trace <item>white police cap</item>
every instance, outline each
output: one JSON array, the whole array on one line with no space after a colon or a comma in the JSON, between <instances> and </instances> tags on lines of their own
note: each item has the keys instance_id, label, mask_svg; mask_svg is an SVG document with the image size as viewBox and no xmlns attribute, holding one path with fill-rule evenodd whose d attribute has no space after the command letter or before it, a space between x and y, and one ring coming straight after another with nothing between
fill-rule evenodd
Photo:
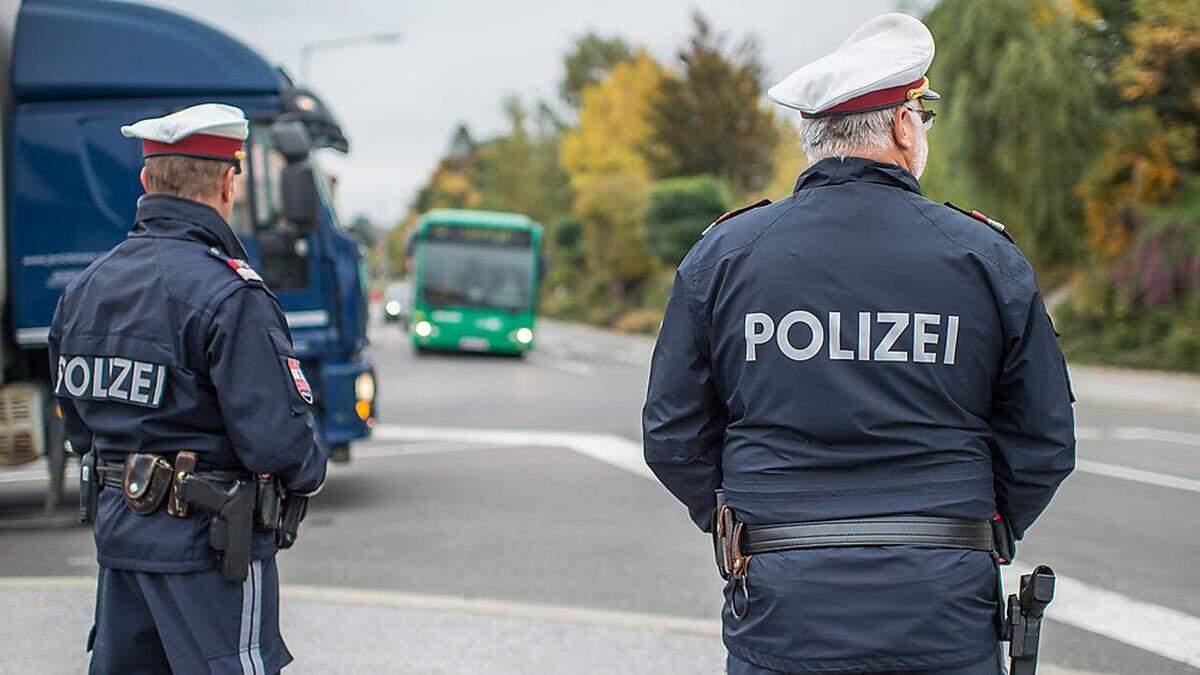
<instances>
[{"instance_id":1,"label":"white police cap","mask_svg":"<svg viewBox=\"0 0 1200 675\"><path fill-rule=\"evenodd\" d=\"M172 155L229 161L238 166L241 159L245 156L244 143L248 135L248 123L244 111L234 106L215 103L206 103L187 108L162 117L142 120L120 128L124 136L143 140L143 157Z\"/></svg>"},{"instance_id":2,"label":"white police cap","mask_svg":"<svg viewBox=\"0 0 1200 675\"><path fill-rule=\"evenodd\" d=\"M933 38L928 28L918 19L901 13L889 13L871 19L861 26L834 52L802 67L768 90L768 98L781 105L799 110L804 118L848 114L888 108L914 99L937 100L940 95L930 90L926 75L935 53Z\"/></svg>"}]
</instances>

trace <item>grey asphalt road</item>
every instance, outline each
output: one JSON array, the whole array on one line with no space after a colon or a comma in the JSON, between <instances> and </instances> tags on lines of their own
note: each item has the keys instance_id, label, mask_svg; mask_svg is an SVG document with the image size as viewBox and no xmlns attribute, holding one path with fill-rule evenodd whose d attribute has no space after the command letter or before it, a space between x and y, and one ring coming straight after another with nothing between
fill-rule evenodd
<instances>
[{"instance_id":1,"label":"grey asphalt road","mask_svg":"<svg viewBox=\"0 0 1200 675\"><path fill-rule=\"evenodd\" d=\"M531 444L496 440L379 440L355 446L352 463L335 467L326 490L315 503L299 545L279 558L285 593L285 631L299 660L295 672L362 672L369 668L410 672L720 672L722 651L714 629L721 598L708 539L693 528L682 509L659 485L618 466L552 443ZM1177 660L1191 649L1163 647L1173 634L1185 639L1200 620L1200 577L1193 562L1200 558L1200 490L1200 421L1193 415L1082 404L1077 409L1081 436L1080 457L1101 466L1123 467L1115 476L1098 469L1074 474L1020 548L1021 560L1048 563L1080 585L1073 611L1046 628L1042 673L1200 673ZM537 351L525 359L413 354L395 325L378 326L374 351L380 382L380 434L409 427L478 431L513 430L597 435L636 445L650 343L645 339L544 321ZM0 652L24 654L22 664L49 658L68 672L83 659L68 631L44 631L39 624L87 627L87 578L95 566L89 532L69 525L70 513L31 517L41 485L31 481L0 483L0 615L11 617L15 607L31 617L23 628L29 636L55 636L40 649L13 650L19 630L0 634ZM5 591L5 580L51 576L48 581ZM1120 625L1118 610L1146 620L1145 630ZM1191 480L1181 487L1161 484L1161 475Z\"/></svg>"}]
</instances>

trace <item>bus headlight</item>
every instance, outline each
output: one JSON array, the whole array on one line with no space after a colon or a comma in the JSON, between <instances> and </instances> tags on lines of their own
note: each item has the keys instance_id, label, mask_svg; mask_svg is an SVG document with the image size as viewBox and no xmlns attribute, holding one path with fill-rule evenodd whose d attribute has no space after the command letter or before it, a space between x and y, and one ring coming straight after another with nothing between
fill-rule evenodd
<instances>
[{"instance_id":1,"label":"bus headlight","mask_svg":"<svg viewBox=\"0 0 1200 675\"><path fill-rule=\"evenodd\" d=\"M533 342L534 336L533 330L527 327L520 327L515 334L516 339L520 344L527 345Z\"/></svg>"},{"instance_id":2,"label":"bus headlight","mask_svg":"<svg viewBox=\"0 0 1200 675\"><path fill-rule=\"evenodd\" d=\"M399 316L402 309L400 302L393 300L385 303L385 312L391 316Z\"/></svg>"},{"instance_id":3,"label":"bus headlight","mask_svg":"<svg viewBox=\"0 0 1200 675\"><path fill-rule=\"evenodd\" d=\"M359 374L355 381L355 395L357 400L370 402L374 400L376 390L374 376L369 372L364 372Z\"/></svg>"},{"instance_id":4,"label":"bus headlight","mask_svg":"<svg viewBox=\"0 0 1200 675\"><path fill-rule=\"evenodd\" d=\"M422 320L415 324L413 329L417 336L424 338L428 337L433 333L433 325L427 321Z\"/></svg>"}]
</instances>

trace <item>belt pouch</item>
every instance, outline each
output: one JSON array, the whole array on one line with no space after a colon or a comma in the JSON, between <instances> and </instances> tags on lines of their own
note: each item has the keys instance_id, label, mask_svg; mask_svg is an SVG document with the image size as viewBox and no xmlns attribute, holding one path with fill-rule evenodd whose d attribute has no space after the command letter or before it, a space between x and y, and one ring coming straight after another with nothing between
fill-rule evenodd
<instances>
[{"instance_id":1,"label":"belt pouch","mask_svg":"<svg viewBox=\"0 0 1200 675\"><path fill-rule=\"evenodd\" d=\"M171 487L173 471L171 466L161 455L134 453L126 458L123 480L122 496L127 506L137 515L147 515L156 511Z\"/></svg>"}]
</instances>

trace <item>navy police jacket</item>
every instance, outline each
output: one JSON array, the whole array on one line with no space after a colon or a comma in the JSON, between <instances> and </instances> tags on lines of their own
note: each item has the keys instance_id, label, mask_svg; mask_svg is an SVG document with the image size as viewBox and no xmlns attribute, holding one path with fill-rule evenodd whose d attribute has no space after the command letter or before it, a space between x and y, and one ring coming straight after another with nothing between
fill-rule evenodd
<instances>
[{"instance_id":1,"label":"navy police jacket","mask_svg":"<svg viewBox=\"0 0 1200 675\"><path fill-rule=\"evenodd\" d=\"M643 420L646 463L705 531L713 520L716 488L724 488L731 509L745 522L764 524L911 514L990 520L997 512L1009 520L1019 538L1043 510L1074 465L1073 402L1064 361L1030 265L1009 238L962 212L923 199L916 178L896 165L850 158L822 160L802 174L791 197L738 215L714 227L680 264L654 354ZM996 571L987 552L903 547L847 547L755 555L748 568L748 615L738 622L725 610L725 643L733 656L774 670L840 672L945 668L975 663L995 653Z\"/></svg>"},{"instance_id":2,"label":"navy police jacket","mask_svg":"<svg viewBox=\"0 0 1200 675\"><path fill-rule=\"evenodd\" d=\"M310 390L291 348L290 333L278 301L248 266L239 273L229 259L245 259L245 251L229 225L208 205L164 194L149 194L139 200L135 225L125 240L82 272L64 291L54 316L49 339L53 391L60 403L69 441L78 453L94 448L106 462L122 462L128 453L192 451L198 454L198 469L270 473L280 477L288 488L304 494L318 489L324 480L326 459L314 440ZM151 515L139 516L125 506L119 489L103 488L94 530L99 563L112 568L157 572L188 572L213 568L216 557L207 540L208 515L192 509L187 519L168 516L164 505ZM272 532L256 533L252 551L254 559L267 558L276 551Z\"/></svg>"}]
</instances>

